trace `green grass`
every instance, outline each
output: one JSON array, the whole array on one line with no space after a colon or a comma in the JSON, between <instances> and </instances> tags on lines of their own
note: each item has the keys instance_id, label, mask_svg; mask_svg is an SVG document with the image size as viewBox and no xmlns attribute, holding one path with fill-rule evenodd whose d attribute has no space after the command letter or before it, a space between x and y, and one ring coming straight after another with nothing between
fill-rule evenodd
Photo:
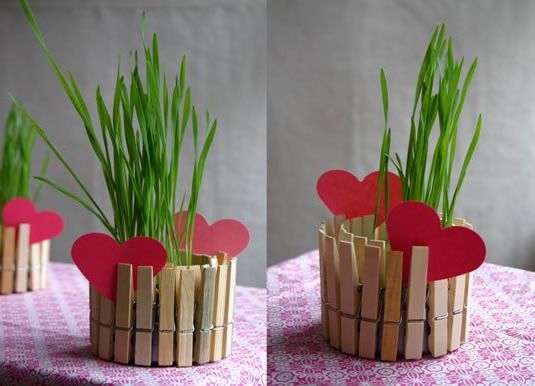
<instances>
[{"instance_id":1,"label":"green grass","mask_svg":"<svg viewBox=\"0 0 535 386\"><path fill-rule=\"evenodd\" d=\"M477 66L477 57L473 60L463 80L462 73L465 59L456 60L454 56L452 38L445 39L445 24L436 27L424 56L418 76L410 124L410 136L404 164L397 152L393 158L390 153L391 132L388 128L388 93L386 77L381 69L381 86L385 116L385 128L380 159L381 183L388 168L388 159L392 162L401 180L404 200L414 200L424 202L442 213L442 223L443 227L452 225L456 203L470 163L479 139L482 121L479 114L470 145L466 152L456 183L452 190L453 169L456 152L459 126L459 120L468 90ZM431 135L436 132L436 143L431 143ZM382 188L380 183L378 194Z\"/></svg>"},{"instance_id":2,"label":"green grass","mask_svg":"<svg viewBox=\"0 0 535 386\"><path fill-rule=\"evenodd\" d=\"M106 214L77 174L36 121L28 116L33 128L45 142L74 179L81 190L80 194L74 193L43 177L37 178L81 205L95 215L118 242L123 242L132 237L145 236L154 238L165 244L168 254L168 261L174 264L191 264L191 235L194 229L194 215L196 211L206 162L217 128L217 123L206 111L204 135L200 126L196 110L191 101L191 90L186 84L186 61L183 56L178 72L170 83L160 63L157 34L153 34L152 45L148 47L143 36L144 16L142 22L144 68L139 63L137 51L133 57L133 63L126 78L117 70L113 100L108 108L99 86L96 91L96 106L98 114L99 130L95 128L89 109L72 74L64 75L48 49L41 31L26 0L19 0L32 30L70 101L82 121L86 134L102 171L112 209L112 217ZM193 141L194 162L189 193L182 196L177 208L177 200L182 149L190 130ZM177 237L172 231L175 211L185 209L190 211L183 234ZM187 244L184 252L180 247L183 242Z\"/></svg>"},{"instance_id":3,"label":"green grass","mask_svg":"<svg viewBox=\"0 0 535 386\"><path fill-rule=\"evenodd\" d=\"M32 199L37 202L41 189L41 184L38 184L33 194L30 193L31 178L32 156L35 143L35 136L30 123L23 111L18 105L13 104L6 118L0 166L0 209L10 200L17 197L22 197ZM40 173L42 177L45 175L48 164L48 156L46 156Z\"/></svg>"}]
</instances>

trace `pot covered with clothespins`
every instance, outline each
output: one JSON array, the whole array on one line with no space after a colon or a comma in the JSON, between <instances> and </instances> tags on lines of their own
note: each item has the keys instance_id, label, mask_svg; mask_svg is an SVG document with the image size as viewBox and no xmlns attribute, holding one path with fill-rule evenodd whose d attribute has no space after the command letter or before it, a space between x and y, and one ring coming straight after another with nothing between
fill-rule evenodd
<instances>
[{"instance_id":1,"label":"pot covered with clothespins","mask_svg":"<svg viewBox=\"0 0 535 386\"><path fill-rule=\"evenodd\" d=\"M43 181L84 207L98 219L108 233L85 233L74 242L71 253L74 262L90 283L90 338L92 352L100 358L125 364L186 367L220 360L230 355L233 331L233 312L237 257L249 243L249 234L245 226L234 220L221 220L210 225L196 212L206 162L217 128L217 123L207 111L204 117L205 130L200 130L201 121L191 100L191 90L186 84L186 62L183 58L173 84L169 85L159 58L158 37L154 34L151 46L143 46L144 68L139 65L137 52L129 75L117 75L112 105L108 108L98 88L95 96L100 129L95 130L90 112L72 75L68 81L50 53L26 0L20 1L34 33L82 122L93 151L99 163L108 194L107 207L111 207L111 215L107 214L37 122L25 112L32 122L34 130L42 137L79 186L81 196L47 180ZM192 137L190 150L193 160L189 187L179 196L179 168L186 139Z\"/></svg>"},{"instance_id":2,"label":"pot covered with clothespins","mask_svg":"<svg viewBox=\"0 0 535 386\"><path fill-rule=\"evenodd\" d=\"M32 157L35 141L35 136L29 121L18 104L13 104L6 121L0 164L0 209L2 213L0 220L0 294L5 295L13 293L21 293L46 288L51 239L57 237L62 231L64 226L62 217L57 213L50 211L37 212L34 204L38 199L41 188L39 183L32 195L30 191L32 167ZM48 155L44 160L39 179L43 179L47 169Z\"/></svg>"},{"instance_id":3,"label":"pot covered with clothespins","mask_svg":"<svg viewBox=\"0 0 535 386\"><path fill-rule=\"evenodd\" d=\"M388 93L386 76L382 70L380 75L385 121L385 127L378 171L370 174L361 180L346 170L330 170L321 175L317 183L317 194L334 216L323 221L319 231L319 243L322 333L332 346L345 353L367 358L394 361L401 359L419 359L428 354L435 357L444 355L459 348L468 339L472 274L484 261L486 250L484 241L466 220L453 216L458 196L479 137L482 120L479 116L454 189L450 189L457 139L459 115L477 63L473 62L460 88L463 61L454 61L451 39L444 39L445 29L443 24L435 30L420 69L413 111L407 155L403 164L400 155L390 156L391 131L388 127ZM436 129L438 133L435 146L430 145L431 134ZM397 174L388 171L390 162L394 164ZM437 85L434 79L442 80Z\"/></svg>"}]
</instances>

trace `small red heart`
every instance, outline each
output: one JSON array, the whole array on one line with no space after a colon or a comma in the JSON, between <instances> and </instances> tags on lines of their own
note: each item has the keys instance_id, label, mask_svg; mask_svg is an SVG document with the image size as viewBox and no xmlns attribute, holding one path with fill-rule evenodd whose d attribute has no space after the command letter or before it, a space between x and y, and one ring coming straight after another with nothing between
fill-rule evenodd
<instances>
[{"instance_id":1,"label":"small red heart","mask_svg":"<svg viewBox=\"0 0 535 386\"><path fill-rule=\"evenodd\" d=\"M249 232L245 226L238 221L230 219L224 219L217 221L210 226L206 219L201 215L196 212L192 248L192 252L196 254L203 254L213 256L222 251L226 253L229 258L237 257L248 245L250 238ZM186 222L188 212L185 211L175 214L175 228L179 237L181 235ZM182 248L185 248L185 239L182 244Z\"/></svg>"},{"instance_id":2,"label":"small red heart","mask_svg":"<svg viewBox=\"0 0 535 386\"><path fill-rule=\"evenodd\" d=\"M97 290L102 295L113 301L116 297L117 263L133 264L133 281L134 289L137 289L137 266L152 266L154 276L162 270L166 263L166 250L160 242L148 237L135 237L128 240L124 243L120 244L107 234L99 233L89 233L79 237L72 246L71 255L75 264L82 273Z\"/></svg>"},{"instance_id":3,"label":"small red heart","mask_svg":"<svg viewBox=\"0 0 535 386\"><path fill-rule=\"evenodd\" d=\"M3 209L2 217L4 226L16 227L21 224L25 223L30 224L30 243L36 243L57 237L62 231L64 227L64 223L62 218L58 213L50 211L44 211L37 213L34 203L30 200L25 198L15 198L6 203Z\"/></svg>"},{"instance_id":4,"label":"small red heart","mask_svg":"<svg viewBox=\"0 0 535 386\"><path fill-rule=\"evenodd\" d=\"M379 172L373 172L367 176L361 181L351 173L345 170L331 170L322 174L317 181L317 192L320 198L329 210L335 215L344 214L348 219L370 215L375 213L375 207L379 176ZM389 210L402 201L402 191L401 180L395 173L388 172L389 190ZM382 196L379 208L377 226L385 221L384 199L384 190Z\"/></svg>"},{"instance_id":5,"label":"small red heart","mask_svg":"<svg viewBox=\"0 0 535 386\"><path fill-rule=\"evenodd\" d=\"M429 246L427 281L435 281L461 275L475 270L483 263L486 253L486 248L483 239L473 230L459 226L453 226L442 229L440 219L435 210L424 203L412 201L399 204L392 209L387 220L387 231L392 251L403 251L403 281L408 280L412 249L413 246Z\"/></svg>"}]
</instances>

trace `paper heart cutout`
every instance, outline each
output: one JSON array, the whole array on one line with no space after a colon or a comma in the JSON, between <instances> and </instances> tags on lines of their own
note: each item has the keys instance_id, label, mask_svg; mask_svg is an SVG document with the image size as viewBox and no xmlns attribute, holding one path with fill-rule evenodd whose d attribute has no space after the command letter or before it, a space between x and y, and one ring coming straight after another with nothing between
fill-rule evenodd
<instances>
[{"instance_id":1,"label":"paper heart cutout","mask_svg":"<svg viewBox=\"0 0 535 386\"><path fill-rule=\"evenodd\" d=\"M325 205L335 216L343 214L349 219L374 214L379 177L379 172L373 172L368 175L361 181L349 171L343 170L331 170L322 174L317 181L317 192L320 198ZM403 197L402 192L401 180L395 173L388 172L389 190L389 210L401 202ZM383 223L385 219L384 196L384 189L380 205L378 215L377 225Z\"/></svg>"},{"instance_id":2,"label":"paper heart cutout","mask_svg":"<svg viewBox=\"0 0 535 386\"><path fill-rule=\"evenodd\" d=\"M213 256L220 252L226 252L229 259L238 256L247 246L250 240L250 236L247 228L241 222L231 219L225 219L219 220L210 225L202 215L196 213L192 246L192 252L196 254L203 254ZM185 225L188 213L186 210L175 215L175 228L179 237L181 235ZM185 248L185 239L180 247Z\"/></svg>"},{"instance_id":3,"label":"paper heart cutout","mask_svg":"<svg viewBox=\"0 0 535 386\"><path fill-rule=\"evenodd\" d=\"M47 211L37 212L34 204L31 200L24 198L14 198L5 204L2 212L3 226L16 227L24 223L30 224L30 243L36 243L57 237L62 231L64 227L64 223L62 218L57 212Z\"/></svg>"},{"instance_id":4,"label":"paper heart cutout","mask_svg":"<svg viewBox=\"0 0 535 386\"><path fill-rule=\"evenodd\" d=\"M486 248L483 239L473 230L459 226L452 226L443 229L438 215L434 209L423 203L414 201L410 201L399 204L391 210L387 222L387 231L392 251L403 251L403 280L408 281L411 258L412 246L429 246L427 281L435 281L461 275L475 270L483 263L486 253Z\"/></svg>"},{"instance_id":5,"label":"paper heart cutout","mask_svg":"<svg viewBox=\"0 0 535 386\"><path fill-rule=\"evenodd\" d=\"M148 237L134 237L120 244L107 234L99 233L88 233L78 238L72 246L71 255L76 266L100 294L113 301L116 297L117 264L121 263L132 264L133 268L133 281L134 289L137 289L137 266L153 266L153 277L162 270L166 263L166 250L162 244L156 240Z\"/></svg>"}]
</instances>

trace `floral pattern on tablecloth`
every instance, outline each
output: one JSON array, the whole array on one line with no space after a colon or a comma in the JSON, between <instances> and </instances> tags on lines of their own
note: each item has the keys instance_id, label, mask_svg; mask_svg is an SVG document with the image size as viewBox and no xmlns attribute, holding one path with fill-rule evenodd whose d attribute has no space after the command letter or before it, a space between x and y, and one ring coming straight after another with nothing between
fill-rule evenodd
<instances>
[{"instance_id":1,"label":"floral pattern on tablecloth","mask_svg":"<svg viewBox=\"0 0 535 386\"><path fill-rule=\"evenodd\" d=\"M47 289L21 294L0 296L0 385L76 385L80 384L125 385L220 385L225 384L262 385L266 383L266 290L238 286L236 292L234 320L235 324L233 352L230 357L218 362L189 368L150 368L122 365L100 360L92 355L89 348L88 295L88 283L72 264L51 263L49 281Z\"/></svg>"},{"instance_id":2,"label":"floral pattern on tablecloth","mask_svg":"<svg viewBox=\"0 0 535 386\"><path fill-rule=\"evenodd\" d=\"M471 309L472 313L469 341L455 352L439 358L426 357L417 361L403 361L392 363L369 360L342 354L331 347L322 339L320 331L320 300L318 254L314 251L268 269L268 381L269 385L304 384L325 385L330 384L377 385L387 384L414 385L464 384L469 385L510 385L535 384L535 273L486 263L474 273Z\"/></svg>"}]
</instances>

